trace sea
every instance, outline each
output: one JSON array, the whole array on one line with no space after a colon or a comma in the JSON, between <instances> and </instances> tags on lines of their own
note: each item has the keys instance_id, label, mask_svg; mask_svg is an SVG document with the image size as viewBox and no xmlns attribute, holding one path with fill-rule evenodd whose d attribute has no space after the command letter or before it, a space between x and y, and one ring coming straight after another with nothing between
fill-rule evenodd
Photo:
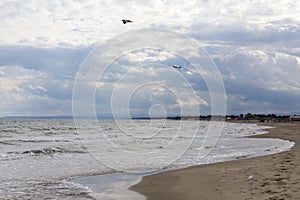
<instances>
[{"instance_id":1,"label":"sea","mask_svg":"<svg viewBox=\"0 0 300 200\"><path fill-rule=\"evenodd\" d=\"M294 144L294 142L277 139L246 138L248 136L267 133L269 126L258 126L254 124L230 123L218 121L180 120L160 119L144 120L140 119L98 120L80 119L75 121L71 119L4 119L0 120L0 199L102 199L106 200L121 199L146 199L141 195L126 189L136 183L145 175L156 173L163 171L210 163L214 163L260 156L289 150Z\"/></svg>"}]
</instances>

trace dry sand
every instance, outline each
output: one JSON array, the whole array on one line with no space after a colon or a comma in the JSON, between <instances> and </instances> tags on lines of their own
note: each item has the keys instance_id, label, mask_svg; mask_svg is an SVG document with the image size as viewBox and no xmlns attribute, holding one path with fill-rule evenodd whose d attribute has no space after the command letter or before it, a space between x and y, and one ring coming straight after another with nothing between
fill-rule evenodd
<instances>
[{"instance_id":1,"label":"dry sand","mask_svg":"<svg viewBox=\"0 0 300 200\"><path fill-rule=\"evenodd\" d=\"M145 195L148 200L215 200L224 200L228 199L241 200L251 199L260 200L266 199L271 200L300 200L300 123L264 123L261 125L269 125L277 127L273 129L268 129L269 134L256 136L254 137L275 138L279 138L293 141L297 144L289 151L271 155L235 161L191 167L183 169L165 172L149 176L143 177L142 181L136 185L132 186L130 189ZM250 175L254 175L252 180L247 179Z\"/></svg>"}]
</instances>

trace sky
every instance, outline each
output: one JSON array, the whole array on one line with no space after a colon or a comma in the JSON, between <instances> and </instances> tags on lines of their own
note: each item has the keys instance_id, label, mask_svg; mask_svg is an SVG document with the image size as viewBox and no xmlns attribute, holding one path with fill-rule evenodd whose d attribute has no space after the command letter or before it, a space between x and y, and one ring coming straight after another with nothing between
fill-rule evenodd
<instances>
[{"instance_id":1,"label":"sky","mask_svg":"<svg viewBox=\"0 0 300 200\"><path fill-rule=\"evenodd\" d=\"M25 115L41 116L46 115L72 115L72 102L74 84L79 71L96 46L110 40L116 40L120 34L141 29L150 28L173 31L184 35L200 44L215 64L222 78L226 95L226 114L257 113L300 114L300 1L294 0L206 0L194 1L168 0L130 1L112 0L108 1L96 0L27 0L2 0L0 6L0 116ZM211 93L203 76L195 71L185 59L176 54L161 49L149 48L145 48L128 52L119 56L107 69L98 81L89 87L95 88L95 108L97 115L110 116L115 113L122 117L127 111L132 116L162 116L177 115L184 110L186 115L210 114L212 104ZM177 62L184 67L179 70L168 67ZM131 19L133 23L123 24L120 19ZM121 45L127 46L126 42ZM144 37L155 37L150 35Z\"/></svg>"}]
</instances>

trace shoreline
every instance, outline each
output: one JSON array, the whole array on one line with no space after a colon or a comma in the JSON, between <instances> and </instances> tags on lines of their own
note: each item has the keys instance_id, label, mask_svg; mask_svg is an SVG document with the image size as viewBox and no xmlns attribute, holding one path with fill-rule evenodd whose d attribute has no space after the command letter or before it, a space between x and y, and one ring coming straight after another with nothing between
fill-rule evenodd
<instances>
[{"instance_id":1,"label":"shoreline","mask_svg":"<svg viewBox=\"0 0 300 200\"><path fill-rule=\"evenodd\" d=\"M288 123L261 123L253 121L249 122L265 126L274 126L275 128L269 129L267 134L251 136L253 138L277 138L296 142L291 150L274 154L251 158L211 164L194 166L182 169L163 172L148 176L144 176L139 183L130 187L130 190L137 192L146 196L148 200L166 200L171 199L175 200L192 199L276 199L299 199L300 195L300 163L297 159L300 155L300 123L296 122ZM242 120L241 123L248 123ZM228 121L233 123L236 121Z\"/></svg>"}]
</instances>

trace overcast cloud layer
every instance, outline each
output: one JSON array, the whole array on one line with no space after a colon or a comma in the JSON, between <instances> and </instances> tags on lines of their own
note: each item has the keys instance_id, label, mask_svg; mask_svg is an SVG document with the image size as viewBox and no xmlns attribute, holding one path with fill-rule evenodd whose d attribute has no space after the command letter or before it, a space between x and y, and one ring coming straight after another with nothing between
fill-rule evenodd
<instances>
[{"instance_id":1,"label":"overcast cloud layer","mask_svg":"<svg viewBox=\"0 0 300 200\"><path fill-rule=\"evenodd\" d=\"M229 0L213 1L208 0L194 1L171 1L165 0L143 1L85 1L57 0L47 1L33 0L29 1L15 0L0 1L0 20L1 24L0 35L0 116L11 115L72 115L72 90L77 71L87 55L97 44L125 32L148 27L167 29L186 35L201 43L216 64L222 75L227 95L227 114L237 114L246 112L300 114L300 0L285 0L275 1L271 0L233 1ZM197 96L196 100L185 94L185 83L181 82L179 92L187 98L179 102L167 88L150 86L136 92L129 102L132 116L162 115L159 104L163 105L169 115L177 115L180 107L184 107L194 116L195 107L199 106L202 114L210 114L210 97L205 84L182 59L167 52L146 50L132 51L117 60L112 67L97 85L96 96L97 108L102 116L110 116L111 91L118 86L114 83L123 75L127 74L126 84L136 83L140 80L157 81L162 84L164 79L168 79L169 89L176 86L178 78L167 66L176 63L187 66L179 71L187 80ZM124 25L120 20L125 17L135 22Z\"/></svg>"}]
</instances>

